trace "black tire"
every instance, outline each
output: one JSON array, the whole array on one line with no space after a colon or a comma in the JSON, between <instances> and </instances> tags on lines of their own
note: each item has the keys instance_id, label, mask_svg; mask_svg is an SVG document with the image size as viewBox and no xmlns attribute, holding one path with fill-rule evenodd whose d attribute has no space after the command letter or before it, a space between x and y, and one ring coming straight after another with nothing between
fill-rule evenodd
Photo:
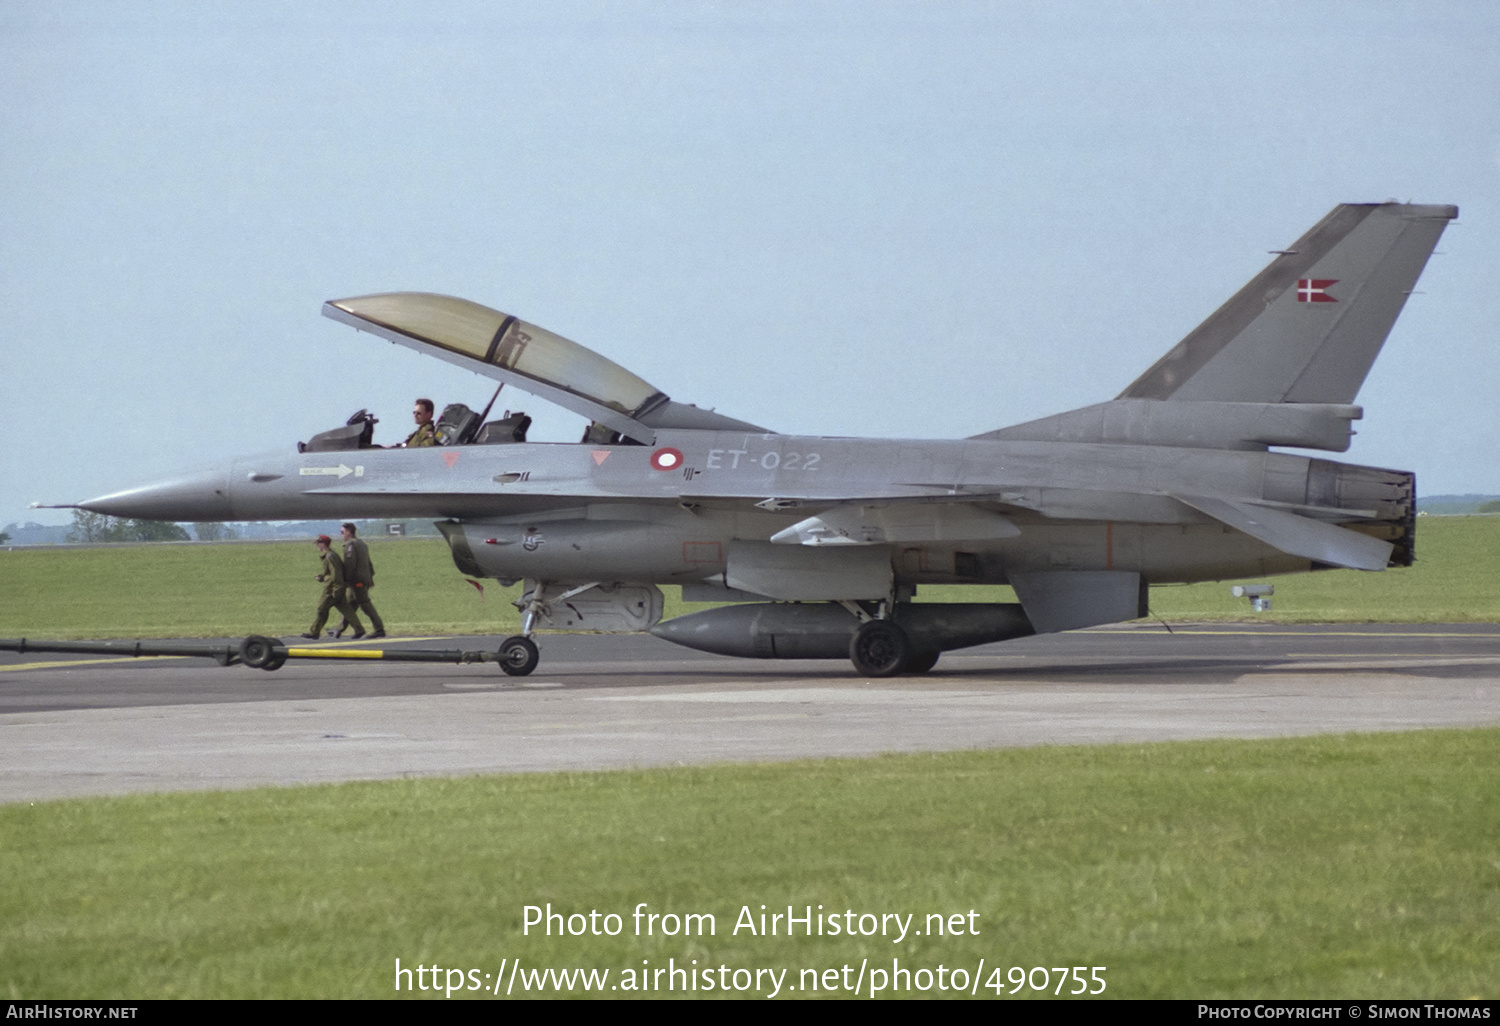
<instances>
[{"instance_id":1,"label":"black tire","mask_svg":"<svg viewBox=\"0 0 1500 1026\"><path fill-rule=\"evenodd\" d=\"M902 672L910 675L925 674L933 668L939 659L940 652L934 650L914 652L910 655Z\"/></svg>"},{"instance_id":2,"label":"black tire","mask_svg":"<svg viewBox=\"0 0 1500 1026\"><path fill-rule=\"evenodd\" d=\"M900 674L911 655L911 646L906 633L894 623L888 620L874 620L861 625L850 642L850 658L859 673L874 677L888 677Z\"/></svg>"},{"instance_id":3,"label":"black tire","mask_svg":"<svg viewBox=\"0 0 1500 1026\"><path fill-rule=\"evenodd\" d=\"M505 640L500 647L498 661L504 673L511 676L525 676L530 674L539 663L539 653L537 647L530 639L523 636L513 636Z\"/></svg>"},{"instance_id":4,"label":"black tire","mask_svg":"<svg viewBox=\"0 0 1500 1026\"><path fill-rule=\"evenodd\" d=\"M240 658L244 664L251 667L272 670L279 668L286 660L286 648L276 639L263 636L252 635L245 638L240 645Z\"/></svg>"}]
</instances>

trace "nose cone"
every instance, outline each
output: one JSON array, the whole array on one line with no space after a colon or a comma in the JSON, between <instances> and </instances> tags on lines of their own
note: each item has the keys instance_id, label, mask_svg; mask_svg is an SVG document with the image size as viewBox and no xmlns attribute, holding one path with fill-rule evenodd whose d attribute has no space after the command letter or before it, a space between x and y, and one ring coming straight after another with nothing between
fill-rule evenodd
<instances>
[{"instance_id":1,"label":"nose cone","mask_svg":"<svg viewBox=\"0 0 1500 1026\"><path fill-rule=\"evenodd\" d=\"M122 518L170 521L200 521L209 522L233 519L228 494L228 471L220 469L180 477L91 499L78 504L78 508Z\"/></svg>"}]
</instances>

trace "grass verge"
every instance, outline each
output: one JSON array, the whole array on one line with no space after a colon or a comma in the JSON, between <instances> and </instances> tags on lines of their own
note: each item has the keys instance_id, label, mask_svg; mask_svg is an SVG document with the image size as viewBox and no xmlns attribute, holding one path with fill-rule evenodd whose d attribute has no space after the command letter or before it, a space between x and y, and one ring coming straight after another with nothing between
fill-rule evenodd
<instances>
[{"instance_id":1,"label":"grass verge","mask_svg":"<svg viewBox=\"0 0 1500 1026\"><path fill-rule=\"evenodd\" d=\"M29 548L0 552L0 637L59 638L159 637L235 637L255 633L289 636L308 628L320 588L312 579L319 569L312 543L265 543L85 549ZM1272 615L1251 614L1247 600L1230 597L1230 582L1152 588L1152 613L1171 620L1253 620L1281 622L1463 622L1500 620L1500 517L1422 519L1417 566L1378 573L1331 571L1276 578ZM372 598L392 632L434 634L510 634L519 629L518 613L510 603L518 592L487 581L481 594L454 569L445 542L423 538L370 543L378 577ZM1010 588L950 586L920 588L921 601L1015 601ZM667 588L667 618L707 606L682 604L678 588Z\"/></svg>"},{"instance_id":2,"label":"grass verge","mask_svg":"<svg viewBox=\"0 0 1500 1026\"><path fill-rule=\"evenodd\" d=\"M1007 750L674 770L419 780L223 793L127 797L0 807L0 990L12 997L394 997L395 963L495 972L517 957L525 968L606 968L617 986L624 970L676 965L786 969L788 985L806 985L802 970L871 967L1001 967L1106 966L1107 997L1496 997L1500 947L1500 763L1494 758L1500 730L1470 730L1253 741ZM733 934L742 906L761 907L880 913L978 913L976 935L847 938ZM554 911L619 913L621 936L522 936L523 906L552 904ZM713 913L713 937L634 937L630 912L642 901L654 912Z\"/></svg>"}]
</instances>

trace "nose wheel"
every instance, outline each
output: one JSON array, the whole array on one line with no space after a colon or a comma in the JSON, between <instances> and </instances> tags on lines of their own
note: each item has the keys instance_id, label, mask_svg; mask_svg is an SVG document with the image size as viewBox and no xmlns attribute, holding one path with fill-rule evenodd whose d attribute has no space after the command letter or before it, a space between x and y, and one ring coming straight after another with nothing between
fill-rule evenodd
<instances>
[{"instance_id":1,"label":"nose wheel","mask_svg":"<svg viewBox=\"0 0 1500 1026\"><path fill-rule=\"evenodd\" d=\"M539 663L539 652L537 646L527 637L518 635L506 639L500 646L498 662L503 672L510 676L525 676L530 674Z\"/></svg>"}]
</instances>

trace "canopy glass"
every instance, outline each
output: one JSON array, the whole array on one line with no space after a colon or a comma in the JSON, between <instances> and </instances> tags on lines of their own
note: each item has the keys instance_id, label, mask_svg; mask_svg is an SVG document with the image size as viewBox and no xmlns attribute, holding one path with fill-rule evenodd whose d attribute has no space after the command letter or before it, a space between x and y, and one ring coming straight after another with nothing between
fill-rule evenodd
<instances>
[{"instance_id":1,"label":"canopy glass","mask_svg":"<svg viewBox=\"0 0 1500 1026\"><path fill-rule=\"evenodd\" d=\"M538 326L465 299L427 293L404 292L373 295L329 301L325 313L397 341L423 343L460 358L456 363L475 362L474 370L505 380L514 375L575 395L632 418L666 398L656 388L625 369L585 347Z\"/></svg>"}]
</instances>

